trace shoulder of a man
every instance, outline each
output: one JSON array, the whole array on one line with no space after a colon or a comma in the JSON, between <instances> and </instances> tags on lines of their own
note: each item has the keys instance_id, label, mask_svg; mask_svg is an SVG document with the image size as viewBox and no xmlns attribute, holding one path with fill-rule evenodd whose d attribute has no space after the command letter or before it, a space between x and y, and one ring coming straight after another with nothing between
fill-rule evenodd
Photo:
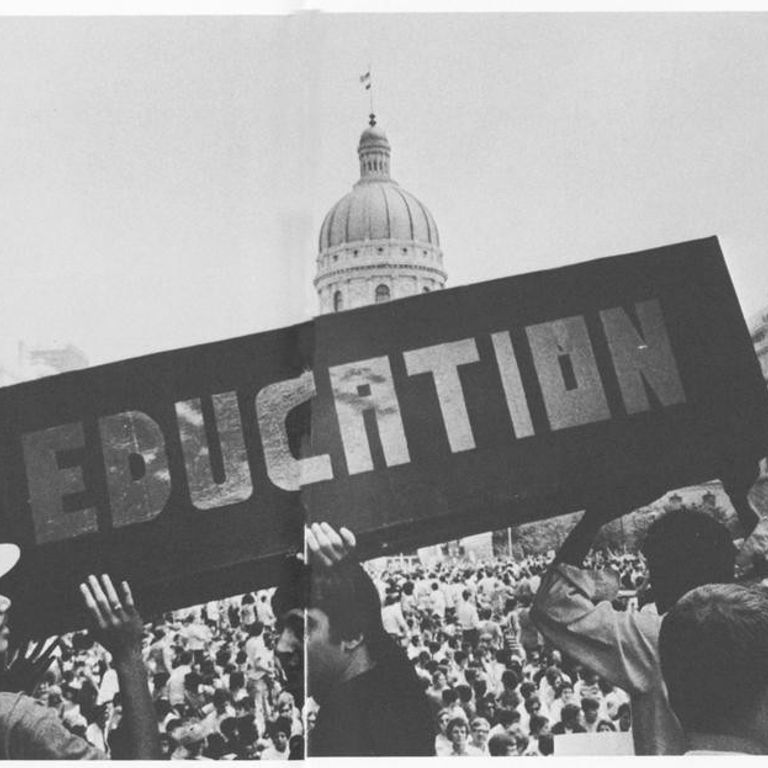
<instances>
[{"instance_id":1,"label":"shoulder of a man","mask_svg":"<svg viewBox=\"0 0 768 768\"><path fill-rule=\"evenodd\" d=\"M639 692L657 684L659 680L658 640L661 618L655 612L617 611L610 602L618 592L618 581L610 575L565 564L556 564L545 574L534 601L531 616L539 631L559 648L582 663L587 663L599 674L625 689Z\"/></svg>"},{"instance_id":2,"label":"shoulder of a man","mask_svg":"<svg viewBox=\"0 0 768 768\"><path fill-rule=\"evenodd\" d=\"M10 693L2 692L0 696L0 759L58 759L65 760L88 759L106 759L106 756L87 742L71 733L66 729L54 711L36 700L21 693Z\"/></svg>"}]
</instances>

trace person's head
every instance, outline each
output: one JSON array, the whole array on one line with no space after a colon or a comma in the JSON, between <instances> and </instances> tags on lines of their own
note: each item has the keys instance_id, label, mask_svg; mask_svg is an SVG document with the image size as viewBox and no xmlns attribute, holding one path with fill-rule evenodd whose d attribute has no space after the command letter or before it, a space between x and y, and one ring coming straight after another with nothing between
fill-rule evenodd
<instances>
[{"instance_id":1,"label":"person's head","mask_svg":"<svg viewBox=\"0 0 768 768\"><path fill-rule=\"evenodd\" d=\"M585 722L589 724L593 724L597 722L598 714L600 705L598 701L589 697L584 697L581 702L581 707L584 717Z\"/></svg>"},{"instance_id":2,"label":"person's head","mask_svg":"<svg viewBox=\"0 0 768 768\"><path fill-rule=\"evenodd\" d=\"M472 688L468 685L464 684L458 684L455 688L458 698L459 704L467 704L471 702L472 698L473 692Z\"/></svg>"},{"instance_id":3,"label":"person's head","mask_svg":"<svg viewBox=\"0 0 768 768\"><path fill-rule=\"evenodd\" d=\"M666 613L677 600L690 590L704 584L732 582L734 575L736 551L727 529L704 512L683 507L668 512L654 521L648 530L642 549L648 564L650 585L659 613Z\"/></svg>"},{"instance_id":4,"label":"person's head","mask_svg":"<svg viewBox=\"0 0 768 768\"><path fill-rule=\"evenodd\" d=\"M558 684L555 690L556 697L560 699L566 704L574 700L574 692L573 685L569 682L564 680Z\"/></svg>"},{"instance_id":5,"label":"person's head","mask_svg":"<svg viewBox=\"0 0 768 768\"><path fill-rule=\"evenodd\" d=\"M565 704L561 710L561 720L563 724L569 727L572 727L579 722L581 712L580 707L574 704Z\"/></svg>"},{"instance_id":6,"label":"person's head","mask_svg":"<svg viewBox=\"0 0 768 768\"><path fill-rule=\"evenodd\" d=\"M184 680L184 685L185 689L191 693L197 693L199 689L201 682L201 678L199 674L195 672L190 672L185 675Z\"/></svg>"},{"instance_id":7,"label":"person's head","mask_svg":"<svg viewBox=\"0 0 768 768\"><path fill-rule=\"evenodd\" d=\"M243 688L245 684L245 680L244 673L240 671L235 671L230 674L229 679L229 685L230 691L237 691Z\"/></svg>"},{"instance_id":8,"label":"person's head","mask_svg":"<svg viewBox=\"0 0 768 768\"><path fill-rule=\"evenodd\" d=\"M285 677L285 689L292 693L299 706L304 703L304 635L305 631L304 608L306 604L307 578L306 566L296 558L289 558L284 562L279 584L272 597L271 608L277 620L276 625L277 640L274 651L275 656Z\"/></svg>"},{"instance_id":9,"label":"person's head","mask_svg":"<svg viewBox=\"0 0 768 768\"><path fill-rule=\"evenodd\" d=\"M452 718L450 709L444 708L438 712L437 719L438 728L443 735L447 735L447 726Z\"/></svg>"},{"instance_id":10,"label":"person's head","mask_svg":"<svg viewBox=\"0 0 768 768\"><path fill-rule=\"evenodd\" d=\"M490 756L512 756L517 755L517 748L516 739L507 732L496 734L489 739L488 744L488 749Z\"/></svg>"},{"instance_id":11,"label":"person's head","mask_svg":"<svg viewBox=\"0 0 768 768\"><path fill-rule=\"evenodd\" d=\"M231 700L231 694L226 689L215 689L212 700L215 710L219 713L223 713L226 709Z\"/></svg>"},{"instance_id":12,"label":"person's head","mask_svg":"<svg viewBox=\"0 0 768 768\"><path fill-rule=\"evenodd\" d=\"M465 743L468 735L467 721L461 717L453 717L448 723L446 729L446 734L449 740L455 745L461 745Z\"/></svg>"},{"instance_id":13,"label":"person's head","mask_svg":"<svg viewBox=\"0 0 768 768\"><path fill-rule=\"evenodd\" d=\"M533 695L524 701L524 705L526 712L530 715L534 715L538 714L541 710L541 702L538 696Z\"/></svg>"},{"instance_id":14,"label":"person's head","mask_svg":"<svg viewBox=\"0 0 768 768\"><path fill-rule=\"evenodd\" d=\"M315 568L311 570L306 619L306 645L309 691L318 702L325 696L332 686L341 680L353 663L357 667L374 664L379 655L391 648L392 642L383 629L379 595L371 579L358 562L348 560L337 564L332 568Z\"/></svg>"},{"instance_id":15,"label":"person's head","mask_svg":"<svg viewBox=\"0 0 768 768\"><path fill-rule=\"evenodd\" d=\"M502 674L501 679L504 689L509 690L514 690L518 685L520 681L516 673L511 670L505 670Z\"/></svg>"},{"instance_id":16,"label":"person's head","mask_svg":"<svg viewBox=\"0 0 768 768\"><path fill-rule=\"evenodd\" d=\"M557 667L553 666L548 666L545 672L545 678L547 682L551 688L556 688L559 684L562 679L562 673Z\"/></svg>"},{"instance_id":17,"label":"person's head","mask_svg":"<svg viewBox=\"0 0 768 768\"><path fill-rule=\"evenodd\" d=\"M629 730L631 726L631 709L629 703L624 703L619 706L617 713L618 715L617 719L620 731L625 732Z\"/></svg>"},{"instance_id":18,"label":"person's head","mask_svg":"<svg viewBox=\"0 0 768 768\"><path fill-rule=\"evenodd\" d=\"M554 750L554 739L552 735L548 733L544 734L541 734L538 739L538 747L539 753L543 756L549 756L553 754Z\"/></svg>"},{"instance_id":19,"label":"person's head","mask_svg":"<svg viewBox=\"0 0 768 768\"><path fill-rule=\"evenodd\" d=\"M490 731L490 723L483 717L476 717L471 720L470 726L472 737L472 744L481 749L485 747Z\"/></svg>"},{"instance_id":20,"label":"person's head","mask_svg":"<svg viewBox=\"0 0 768 768\"><path fill-rule=\"evenodd\" d=\"M547 718L538 714L531 714L529 721L529 730L531 737L536 738L543 733L548 732L548 728L549 722Z\"/></svg>"},{"instance_id":21,"label":"person's head","mask_svg":"<svg viewBox=\"0 0 768 768\"><path fill-rule=\"evenodd\" d=\"M504 708L497 710L496 718L498 723L505 731L509 732L513 731L520 721L521 716L519 711Z\"/></svg>"},{"instance_id":22,"label":"person's head","mask_svg":"<svg viewBox=\"0 0 768 768\"><path fill-rule=\"evenodd\" d=\"M616 731L616 726L609 720L602 719L598 722L596 730L598 732L612 732Z\"/></svg>"},{"instance_id":23,"label":"person's head","mask_svg":"<svg viewBox=\"0 0 768 768\"><path fill-rule=\"evenodd\" d=\"M278 717L272 726L271 731L271 737L276 750L280 752L285 752L287 748L291 733L292 725L290 718Z\"/></svg>"},{"instance_id":24,"label":"person's head","mask_svg":"<svg viewBox=\"0 0 768 768\"><path fill-rule=\"evenodd\" d=\"M671 705L685 731L736 736L753 739L768 747L768 592L732 584L710 584L695 589L683 596L669 611L662 624L659 640L659 649L662 669Z\"/></svg>"}]
</instances>

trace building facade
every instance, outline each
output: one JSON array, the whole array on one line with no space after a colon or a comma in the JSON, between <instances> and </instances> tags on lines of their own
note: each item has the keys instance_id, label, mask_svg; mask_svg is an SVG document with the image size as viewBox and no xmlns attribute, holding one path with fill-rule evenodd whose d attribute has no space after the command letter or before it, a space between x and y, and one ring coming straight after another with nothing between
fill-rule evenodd
<instances>
[{"instance_id":1,"label":"building facade","mask_svg":"<svg viewBox=\"0 0 768 768\"><path fill-rule=\"evenodd\" d=\"M317 291L320 315L442 289L446 281L438 230L432 214L418 199L399 185L390 175L391 146L383 130L376 125L375 116L371 115L370 124L361 135L357 149L360 166L360 177L350 192L338 201L326 215L320 230L314 285Z\"/></svg>"}]
</instances>

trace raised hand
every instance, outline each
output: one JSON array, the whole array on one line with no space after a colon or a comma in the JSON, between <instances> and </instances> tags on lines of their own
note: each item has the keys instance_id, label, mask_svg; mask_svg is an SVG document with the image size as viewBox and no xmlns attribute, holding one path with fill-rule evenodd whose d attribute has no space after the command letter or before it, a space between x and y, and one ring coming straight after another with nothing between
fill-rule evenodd
<instances>
[{"instance_id":1,"label":"raised hand","mask_svg":"<svg viewBox=\"0 0 768 768\"><path fill-rule=\"evenodd\" d=\"M12 692L22 692L32 695L53 661L53 655L60 643L60 639L56 637L53 641L43 640L34 643L29 639L22 642L12 655L0 680L0 690Z\"/></svg>"},{"instance_id":2,"label":"raised hand","mask_svg":"<svg viewBox=\"0 0 768 768\"><path fill-rule=\"evenodd\" d=\"M326 567L330 567L342 561L351 555L356 547L356 540L352 532L343 527L338 532L326 522L321 523L314 523L305 529L305 535L311 561Z\"/></svg>"},{"instance_id":3,"label":"raised hand","mask_svg":"<svg viewBox=\"0 0 768 768\"><path fill-rule=\"evenodd\" d=\"M87 582L79 586L94 627L92 631L96 640L115 657L119 657L127 653L141 650L143 631L143 622L134 604L129 585L124 580L121 584L121 596L117 592L108 575L101 575L101 582L96 576L90 575Z\"/></svg>"}]
</instances>

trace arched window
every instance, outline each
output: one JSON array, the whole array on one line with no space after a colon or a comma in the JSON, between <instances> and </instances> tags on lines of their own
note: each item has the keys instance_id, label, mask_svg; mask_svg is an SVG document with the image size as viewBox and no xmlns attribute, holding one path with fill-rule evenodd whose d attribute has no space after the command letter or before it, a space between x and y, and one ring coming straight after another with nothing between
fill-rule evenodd
<instances>
[{"instance_id":1,"label":"arched window","mask_svg":"<svg viewBox=\"0 0 768 768\"><path fill-rule=\"evenodd\" d=\"M343 297L341 291L334 291L333 300L333 306L334 312L337 312L343 310Z\"/></svg>"},{"instance_id":2,"label":"arched window","mask_svg":"<svg viewBox=\"0 0 768 768\"><path fill-rule=\"evenodd\" d=\"M381 284L376 287L375 292L375 303L380 303L384 302L389 301L391 297L390 293L390 289L387 285Z\"/></svg>"}]
</instances>

